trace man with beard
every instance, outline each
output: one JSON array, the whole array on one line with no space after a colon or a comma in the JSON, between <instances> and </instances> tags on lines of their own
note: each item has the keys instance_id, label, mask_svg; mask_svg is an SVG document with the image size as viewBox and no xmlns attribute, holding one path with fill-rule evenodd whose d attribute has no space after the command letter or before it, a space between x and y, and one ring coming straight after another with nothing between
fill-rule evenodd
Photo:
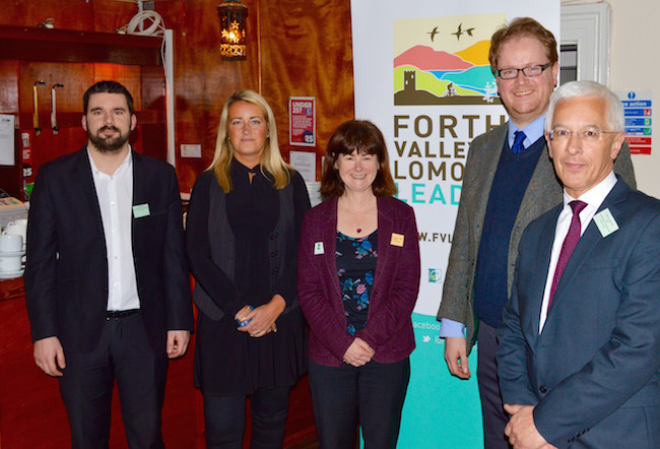
<instances>
[{"instance_id":1,"label":"man with beard","mask_svg":"<svg viewBox=\"0 0 660 449\"><path fill-rule=\"evenodd\" d=\"M90 87L83 97L84 111L82 126L87 132L88 142L84 149L44 165L39 171L32 196L29 217L25 288L36 363L47 375L59 378L60 390L68 414L74 449L108 447L113 385L117 382L128 444L132 448L162 448L161 417L168 358L177 358L185 353L193 323L188 272L184 250L181 203L176 175L172 166L132 151L128 141L130 133L136 126L132 96L121 83L102 81Z\"/></svg>"}]
</instances>

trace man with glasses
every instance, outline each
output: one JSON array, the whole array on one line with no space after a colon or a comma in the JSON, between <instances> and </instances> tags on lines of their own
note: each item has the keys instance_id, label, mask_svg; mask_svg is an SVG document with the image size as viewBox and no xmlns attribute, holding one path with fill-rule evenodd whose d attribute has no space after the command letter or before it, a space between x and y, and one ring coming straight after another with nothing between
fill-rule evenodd
<instances>
[{"instance_id":1,"label":"man with glasses","mask_svg":"<svg viewBox=\"0 0 660 449\"><path fill-rule=\"evenodd\" d=\"M578 81L563 85L552 95L545 122L549 153L564 190L562 202L529 225L521 240L511 297L505 308L497 352L498 372L506 411L512 415L505 432L515 448L572 447L660 448L660 323L660 201L632 189L614 173L613 166L624 140L624 110L617 96L604 86L590 81Z\"/></svg>"},{"instance_id":2,"label":"man with glasses","mask_svg":"<svg viewBox=\"0 0 660 449\"><path fill-rule=\"evenodd\" d=\"M543 124L550 97L556 85L559 70L556 40L551 32L531 18L518 18L492 35L489 57L501 99L510 117L509 122L474 139L469 150L461 197L438 318L442 321L440 336L445 338L445 358L451 374L462 379L469 379L471 375L467 358L474 343L478 340L477 376L481 400L485 443L486 448L509 448L504 432L508 417L504 411L498 383L495 353L498 344L495 329L502 323L502 312L511 289L518 247L523 231L530 222L562 201L562 190L546 152L546 141L543 134ZM624 145L614 168L632 188L636 187L629 149Z\"/></svg>"}]
</instances>

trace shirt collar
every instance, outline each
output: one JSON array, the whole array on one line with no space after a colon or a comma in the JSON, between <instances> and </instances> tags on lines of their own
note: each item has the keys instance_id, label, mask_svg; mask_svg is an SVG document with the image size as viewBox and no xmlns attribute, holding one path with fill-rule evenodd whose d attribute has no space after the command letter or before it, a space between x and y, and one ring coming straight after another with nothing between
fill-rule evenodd
<instances>
[{"instance_id":1,"label":"shirt collar","mask_svg":"<svg viewBox=\"0 0 660 449\"><path fill-rule=\"evenodd\" d=\"M89 147L87 147L87 153L91 168L92 172L95 176L100 176L104 175L112 178L113 177L123 174L132 168L132 148L129 144L129 150L125 158L121 164L112 176L106 174L100 171L94 162L90 152Z\"/></svg>"},{"instance_id":2,"label":"shirt collar","mask_svg":"<svg viewBox=\"0 0 660 449\"><path fill-rule=\"evenodd\" d=\"M251 169L247 167L240 162L235 158L232 159L231 169L237 173L239 174L248 173L256 173L260 172L260 164L256 165L255 167Z\"/></svg>"},{"instance_id":3,"label":"shirt collar","mask_svg":"<svg viewBox=\"0 0 660 449\"><path fill-rule=\"evenodd\" d=\"M544 135L544 127L545 115L542 115L524 128L518 128L510 119L508 123L508 142L510 147L512 147L515 139L515 132L522 131L525 133L526 137L523 144L526 149Z\"/></svg>"},{"instance_id":4,"label":"shirt collar","mask_svg":"<svg viewBox=\"0 0 660 449\"><path fill-rule=\"evenodd\" d=\"M599 208L602 203L610 192L614 187L617 181L613 169L604 180L583 194L578 198L573 198L564 190L563 198L564 206L565 206L570 202L577 199L583 201L592 207Z\"/></svg>"}]
</instances>

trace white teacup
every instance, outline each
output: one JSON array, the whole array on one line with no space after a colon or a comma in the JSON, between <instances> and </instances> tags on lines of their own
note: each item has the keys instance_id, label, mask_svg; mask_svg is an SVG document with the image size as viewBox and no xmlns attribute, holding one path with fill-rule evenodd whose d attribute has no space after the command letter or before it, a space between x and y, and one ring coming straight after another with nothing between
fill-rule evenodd
<instances>
[{"instance_id":1,"label":"white teacup","mask_svg":"<svg viewBox=\"0 0 660 449\"><path fill-rule=\"evenodd\" d=\"M5 231L0 237L0 253L11 253L20 252L23 248L23 239L22 235L14 234L9 234Z\"/></svg>"},{"instance_id":2,"label":"white teacup","mask_svg":"<svg viewBox=\"0 0 660 449\"><path fill-rule=\"evenodd\" d=\"M0 252L0 272L15 272L21 270L22 266L21 255L13 256L4 256Z\"/></svg>"},{"instance_id":3,"label":"white teacup","mask_svg":"<svg viewBox=\"0 0 660 449\"><path fill-rule=\"evenodd\" d=\"M25 245L27 233L27 226L9 223L6 227L2 234L13 235L18 235L22 237L23 246Z\"/></svg>"},{"instance_id":4,"label":"white teacup","mask_svg":"<svg viewBox=\"0 0 660 449\"><path fill-rule=\"evenodd\" d=\"M28 221L25 217L24 219L16 219L7 223L7 226L14 225L23 226L27 226Z\"/></svg>"}]
</instances>

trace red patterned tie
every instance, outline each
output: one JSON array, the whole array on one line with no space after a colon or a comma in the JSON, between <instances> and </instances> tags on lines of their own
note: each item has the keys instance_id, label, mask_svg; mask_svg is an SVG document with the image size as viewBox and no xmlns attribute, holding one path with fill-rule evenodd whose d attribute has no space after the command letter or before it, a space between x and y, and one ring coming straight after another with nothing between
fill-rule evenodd
<instances>
[{"instance_id":1,"label":"red patterned tie","mask_svg":"<svg viewBox=\"0 0 660 449\"><path fill-rule=\"evenodd\" d=\"M572 207L573 214L569 229L562 245L561 250L553 278L551 288L548 304L548 311L551 304L559 281L572 253L574 250L581 236L581 224L579 216L580 212L587 206L587 203L577 200L571 202L568 204Z\"/></svg>"}]
</instances>

